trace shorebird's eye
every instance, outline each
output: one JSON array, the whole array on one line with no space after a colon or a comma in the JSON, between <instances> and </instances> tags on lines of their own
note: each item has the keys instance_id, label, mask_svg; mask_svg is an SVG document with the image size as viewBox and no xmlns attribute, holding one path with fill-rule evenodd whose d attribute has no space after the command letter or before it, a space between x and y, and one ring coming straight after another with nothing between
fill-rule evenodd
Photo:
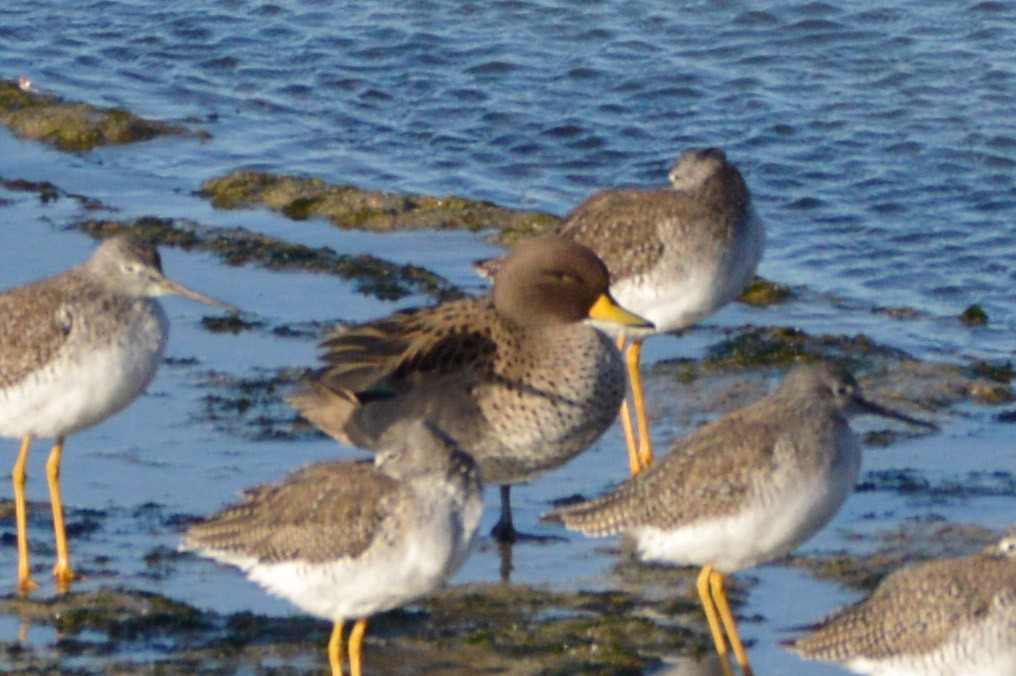
<instances>
[{"instance_id":1,"label":"shorebird's eye","mask_svg":"<svg viewBox=\"0 0 1016 676\"><path fill-rule=\"evenodd\" d=\"M391 463L398 460L402 453L401 449L397 450L391 449L380 451L376 457L376 465L380 466Z\"/></svg>"}]
</instances>

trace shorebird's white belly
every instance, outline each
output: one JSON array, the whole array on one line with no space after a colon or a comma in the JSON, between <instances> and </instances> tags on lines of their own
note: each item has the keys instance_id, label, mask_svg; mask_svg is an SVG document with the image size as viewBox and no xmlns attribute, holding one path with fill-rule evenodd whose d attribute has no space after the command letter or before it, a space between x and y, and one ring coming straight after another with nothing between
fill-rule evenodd
<instances>
[{"instance_id":1,"label":"shorebird's white belly","mask_svg":"<svg viewBox=\"0 0 1016 676\"><path fill-rule=\"evenodd\" d=\"M855 437L848 431L843 443L851 444L841 451L842 459L829 474L822 473L799 479L790 478L780 483L780 488L769 492L766 497L729 516L699 520L677 529L667 530L651 527L643 527L633 532L639 556L647 561L691 565L711 565L722 572L728 573L770 561L786 554L821 528L836 512L854 488L859 471L859 451Z\"/></svg>"},{"instance_id":2,"label":"shorebird's white belly","mask_svg":"<svg viewBox=\"0 0 1016 676\"><path fill-rule=\"evenodd\" d=\"M359 556L318 563L299 561L268 563L208 550L201 552L223 562L238 566L253 580L273 594L287 599L308 613L329 620L360 618L396 607L430 592L440 585L461 566L472 546L482 512L482 499L478 494L463 505L446 493L426 497L399 527L389 533L379 535L368 549Z\"/></svg>"},{"instance_id":3,"label":"shorebird's white belly","mask_svg":"<svg viewBox=\"0 0 1016 676\"><path fill-rule=\"evenodd\" d=\"M714 256L684 256L677 250L671 256L680 258L679 267L684 273L678 274L661 264L661 268L631 278L615 281L611 286L611 293L621 306L653 322L657 334L686 328L712 314L724 305L737 298L756 270L764 251L765 232L763 224L751 208L744 229L729 249L719 249Z\"/></svg>"},{"instance_id":4,"label":"shorebird's white belly","mask_svg":"<svg viewBox=\"0 0 1016 676\"><path fill-rule=\"evenodd\" d=\"M658 283L643 278L621 281L611 286L611 293L619 304L630 311L651 321L656 328L655 332L660 333L685 328L710 315L730 300L731 293L726 287L731 286L712 269L696 266L684 278Z\"/></svg>"},{"instance_id":5,"label":"shorebird's white belly","mask_svg":"<svg viewBox=\"0 0 1016 676\"><path fill-rule=\"evenodd\" d=\"M0 435L10 437L53 437L67 435L95 424L124 408L142 393L154 376L163 356L168 328L168 322L164 312L156 301L145 301L141 307L115 335L100 336L101 340L95 340L95 336L75 331L54 359L20 383L0 392Z\"/></svg>"},{"instance_id":6,"label":"shorebird's white belly","mask_svg":"<svg viewBox=\"0 0 1016 676\"><path fill-rule=\"evenodd\" d=\"M843 666L856 673L880 676L1016 676L1016 646L1012 645L1005 646L980 644L969 644L962 653L954 646L942 648L923 656L906 656L889 659L855 658L844 661Z\"/></svg>"}]
</instances>

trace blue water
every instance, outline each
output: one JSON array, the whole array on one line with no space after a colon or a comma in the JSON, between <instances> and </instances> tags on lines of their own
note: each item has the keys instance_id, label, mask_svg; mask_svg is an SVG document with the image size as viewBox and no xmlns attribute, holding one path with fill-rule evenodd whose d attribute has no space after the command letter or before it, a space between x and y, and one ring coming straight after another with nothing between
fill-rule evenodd
<instances>
[{"instance_id":1,"label":"blue water","mask_svg":"<svg viewBox=\"0 0 1016 676\"><path fill-rule=\"evenodd\" d=\"M213 135L210 141L176 137L81 155L61 154L0 132L0 176L51 182L104 202L110 218L156 215L252 229L302 242L420 263L471 289L479 289L467 262L493 249L473 234L423 233L390 236L337 231L320 222L294 223L264 211L217 212L191 194L205 178L241 168L316 175L330 182L412 193L449 193L562 214L599 186L662 184L673 158L689 145L720 145L742 169L770 234L761 274L805 289L799 302L766 310L726 309L685 342L669 338L649 341L649 359L696 355L726 327L747 323L795 325L815 333L863 333L929 360L1012 359L1016 237L1016 5L1007 2L875 3L773 2L758 10L739 2L422 2L54 1L5 0L0 10L0 77L27 76L39 90L190 125ZM163 368L148 395L114 420L71 439L65 461L65 498L71 506L130 507L151 500L181 512L200 513L223 505L244 485L276 478L296 465L337 454L330 442L249 442L200 421L203 374L210 369L248 376L257 368L311 364L314 342L259 335L211 336L198 327L202 308L172 300L170 356L198 362ZM347 282L321 276L226 267L211 257L165 251L168 274L243 307L273 323L367 319L424 299L385 303L358 295ZM10 202L0 208L0 289L48 274L86 258L91 242L61 229L81 212L68 199L43 205L32 194L0 192ZM865 469L914 466L943 481L975 471L1014 471L1013 432L993 419L994 409L973 406L939 420L945 431L933 439L870 453ZM746 628L758 673L828 674L772 648L773 631L826 613L832 591L799 609L795 586L820 584L783 569L763 569L745 612L767 618ZM859 495L809 547L841 548L844 528L869 528L864 514L882 512L886 529L903 517L935 515L999 526L1016 518L1016 497L975 498L925 506L879 492ZM551 498L578 489L592 495L624 475L617 429L572 465L517 492L518 519L530 524ZM515 580L534 583L610 585L611 559L594 545L577 539L565 546L517 549ZM218 608L286 610L234 576L193 562L162 590L184 600ZM142 552L175 536L154 532L102 540L115 551L114 566L129 580ZM495 554L482 549L459 579L496 580ZM987 328L964 329L954 317L975 302L991 316ZM903 322L871 311L877 306L912 306L922 316ZM662 401L656 425L668 435L684 431ZM12 552L0 552L0 589L10 584ZM36 499L44 499L40 449L34 456Z\"/></svg>"}]
</instances>

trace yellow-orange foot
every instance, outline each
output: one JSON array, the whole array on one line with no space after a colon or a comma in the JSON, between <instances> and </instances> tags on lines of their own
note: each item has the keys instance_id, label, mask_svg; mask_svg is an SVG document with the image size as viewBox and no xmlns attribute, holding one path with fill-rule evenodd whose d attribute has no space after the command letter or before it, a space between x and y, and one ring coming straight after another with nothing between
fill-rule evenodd
<instances>
[{"instance_id":1,"label":"yellow-orange foot","mask_svg":"<svg viewBox=\"0 0 1016 676\"><path fill-rule=\"evenodd\" d=\"M57 564L54 568L54 575L57 593L65 593L69 590L71 582L77 577L69 565L65 565Z\"/></svg>"},{"instance_id":2,"label":"yellow-orange foot","mask_svg":"<svg viewBox=\"0 0 1016 676\"><path fill-rule=\"evenodd\" d=\"M29 577L20 579L17 586L18 595L23 597L27 595L38 587L37 583Z\"/></svg>"}]
</instances>

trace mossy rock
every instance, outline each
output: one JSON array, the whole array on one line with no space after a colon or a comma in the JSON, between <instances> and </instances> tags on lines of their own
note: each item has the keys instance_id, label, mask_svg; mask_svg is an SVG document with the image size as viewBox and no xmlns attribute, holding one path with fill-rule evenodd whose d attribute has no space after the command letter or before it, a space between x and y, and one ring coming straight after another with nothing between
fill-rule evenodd
<instances>
[{"instance_id":1,"label":"mossy rock","mask_svg":"<svg viewBox=\"0 0 1016 676\"><path fill-rule=\"evenodd\" d=\"M218 208L233 209L263 206L298 221L320 216L339 228L385 232L419 229L479 231L493 229L503 232L505 242L551 231L560 220L548 214L505 209L490 203L453 196L434 197L365 190L347 185L330 185L315 177L297 177L250 171L238 171L205 181L198 192Z\"/></svg>"},{"instance_id":2,"label":"mossy rock","mask_svg":"<svg viewBox=\"0 0 1016 676\"><path fill-rule=\"evenodd\" d=\"M965 309L959 316L959 319L962 324L969 326L982 326L987 325L989 319L987 314L980 305L974 304Z\"/></svg>"},{"instance_id":3,"label":"mossy rock","mask_svg":"<svg viewBox=\"0 0 1016 676\"><path fill-rule=\"evenodd\" d=\"M900 359L908 357L903 351L877 344L865 335L847 336L834 335L812 336L798 328L776 326L772 327L745 327L730 333L726 338L709 348L704 363L714 369L780 367L803 361L826 361L836 363L853 371L866 360L890 357Z\"/></svg>"},{"instance_id":4,"label":"mossy rock","mask_svg":"<svg viewBox=\"0 0 1016 676\"><path fill-rule=\"evenodd\" d=\"M160 136L188 134L207 137L206 133L196 134L185 127L143 118L121 108L106 108L78 102L68 102L58 97L20 88L17 81L0 81L0 123L8 127L18 137L42 142L59 150L70 152L86 152L100 146L122 145L146 141Z\"/></svg>"},{"instance_id":5,"label":"mossy rock","mask_svg":"<svg viewBox=\"0 0 1016 676\"><path fill-rule=\"evenodd\" d=\"M273 270L299 270L331 274L355 282L358 291L386 300L396 300L411 294L426 294L441 300L462 297L464 293L445 279L419 266L397 264L368 254L341 254L327 247L309 247L239 228L224 229L212 228L189 221L148 217L142 217L131 221L89 220L74 223L72 227L96 238L106 238L122 232L129 232L155 245L180 247L185 250L199 250L213 253L230 265L255 264ZM252 327L242 322L232 321L227 324L213 324L209 329L239 331Z\"/></svg>"},{"instance_id":6,"label":"mossy rock","mask_svg":"<svg viewBox=\"0 0 1016 676\"><path fill-rule=\"evenodd\" d=\"M742 291L738 299L742 303L758 307L764 307L784 303L795 298L789 286L767 280L757 275Z\"/></svg>"}]
</instances>

